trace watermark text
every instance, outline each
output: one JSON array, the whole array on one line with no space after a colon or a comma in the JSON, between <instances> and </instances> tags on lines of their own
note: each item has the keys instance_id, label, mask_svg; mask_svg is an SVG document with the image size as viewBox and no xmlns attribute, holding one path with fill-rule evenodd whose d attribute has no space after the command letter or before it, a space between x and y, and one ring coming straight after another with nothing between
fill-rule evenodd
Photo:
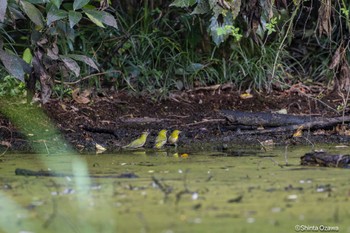
<instances>
[{"instance_id":1,"label":"watermark text","mask_svg":"<svg viewBox=\"0 0 350 233\"><path fill-rule=\"evenodd\" d=\"M300 224L296 225L295 224L294 228L296 232L339 232L340 229L339 226L333 225L306 225Z\"/></svg>"}]
</instances>

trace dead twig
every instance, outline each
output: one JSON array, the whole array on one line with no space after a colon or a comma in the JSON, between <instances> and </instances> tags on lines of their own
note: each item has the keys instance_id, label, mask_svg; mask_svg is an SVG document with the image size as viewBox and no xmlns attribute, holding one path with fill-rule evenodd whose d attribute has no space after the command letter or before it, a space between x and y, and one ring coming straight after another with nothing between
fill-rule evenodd
<instances>
[{"instance_id":1,"label":"dead twig","mask_svg":"<svg viewBox=\"0 0 350 233\"><path fill-rule=\"evenodd\" d=\"M70 82L63 82L59 80L55 80L54 82L60 84L62 83L66 85L73 85L88 79L92 78L96 76L102 75L110 73L118 73L122 74L122 72L118 70L111 70L113 71L101 72L92 74L84 77L76 81Z\"/></svg>"},{"instance_id":2,"label":"dead twig","mask_svg":"<svg viewBox=\"0 0 350 233\"><path fill-rule=\"evenodd\" d=\"M201 124L214 123L226 122L226 120L224 119L203 119L202 121L198 122L197 122L186 124L186 126L193 126Z\"/></svg>"}]
</instances>

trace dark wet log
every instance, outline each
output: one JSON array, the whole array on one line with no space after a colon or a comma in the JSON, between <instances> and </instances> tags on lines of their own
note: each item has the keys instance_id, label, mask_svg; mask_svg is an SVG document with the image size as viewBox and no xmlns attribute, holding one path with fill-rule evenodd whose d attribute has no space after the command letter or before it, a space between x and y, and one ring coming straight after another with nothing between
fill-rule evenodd
<instances>
[{"instance_id":1,"label":"dark wet log","mask_svg":"<svg viewBox=\"0 0 350 233\"><path fill-rule=\"evenodd\" d=\"M301 157L301 165L313 166L328 167L329 167L350 168L350 155L348 155L330 154L322 151L318 152L314 152L308 153Z\"/></svg>"},{"instance_id":2,"label":"dark wet log","mask_svg":"<svg viewBox=\"0 0 350 233\"><path fill-rule=\"evenodd\" d=\"M350 117L338 117L334 118L330 118L318 121L315 121L302 124L292 125L283 126L264 129L250 130L241 130L236 134L244 134L248 135L261 134L275 133L292 132L298 129L314 129L312 130L319 129L324 129L341 124L344 122L346 122L350 121Z\"/></svg>"},{"instance_id":3,"label":"dark wet log","mask_svg":"<svg viewBox=\"0 0 350 233\"><path fill-rule=\"evenodd\" d=\"M254 126L273 127L283 126L290 125L298 125L313 121L319 119L321 118L317 118L308 116L300 116L284 114L271 113L267 112L247 112L228 110L220 110L220 114L226 118L230 123L238 125Z\"/></svg>"},{"instance_id":4,"label":"dark wet log","mask_svg":"<svg viewBox=\"0 0 350 233\"><path fill-rule=\"evenodd\" d=\"M57 177L76 176L71 174L59 173L51 171L45 171L43 170L35 171L27 169L17 168L15 169L15 173L16 175L27 176L34 176L39 177L37 176L53 177ZM138 176L134 173L130 172L132 173L123 173L119 175L91 175L85 177L92 178L136 178L140 177Z\"/></svg>"},{"instance_id":5,"label":"dark wet log","mask_svg":"<svg viewBox=\"0 0 350 233\"><path fill-rule=\"evenodd\" d=\"M275 128L260 130L252 130L250 134L258 134L275 132L292 131L297 129L301 127L304 129L320 129L329 127L346 122L350 122L350 116L328 118L301 116L283 114L279 114L260 112L252 113L254 112L245 112L226 110L222 110L221 113L230 123L239 125L248 126L254 126L273 127Z\"/></svg>"}]
</instances>

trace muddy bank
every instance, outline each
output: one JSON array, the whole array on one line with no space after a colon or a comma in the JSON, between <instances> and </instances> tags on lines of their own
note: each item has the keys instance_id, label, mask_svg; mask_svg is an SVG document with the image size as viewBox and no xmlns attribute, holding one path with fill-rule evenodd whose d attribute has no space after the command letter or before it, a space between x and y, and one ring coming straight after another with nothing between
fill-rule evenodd
<instances>
[{"instance_id":1,"label":"muddy bank","mask_svg":"<svg viewBox=\"0 0 350 233\"><path fill-rule=\"evenodd\" d=\"M95 92L90 95L88 104L79 103L73 99L53 100L43 106L24 106L24 104L13 104L10 109L25 109L24 113L19 111L14 121L14 113L10 114L4 110L4 101L0 104L2 111L0 118L0 132L1 152L6 149L25 152L33 152L38 144L45 144L45 147L56 147L58 151L62 145L57 140L56 127L66 143L63 147L71 147L80 152L94 152L96 143L103 145L110 151L120 150L120 147L127 144L145 130L149 130L150 134L145 146L152 149L154 140L159 130L164 129L172 130L179 129L183 132L180 136L179 148L198 148L210 146L216 149L224 149L231 144L259 145L260 141L271 140L277 144L340 143L348 143L349 137L335 129L319 130L314 132L305 130L301 138L292 138L293 132L282 132L259 135L255 134L249 135L244 134L244 128L234 127L218 112L223 109L233 109L243 111L278 111L283 110L291 114L324 117L341 116L341 112L335 111L344 103L340 96L332 94L325 95L321 98L316 98L317 93L303 93L290 91L269 93L252 93L252 97L245 99L240 92L231 90L223 90L219 88L212 90L199 90L187 92L172 93L168 99L157 100L149 96L136 96L121 92ZM49 118L42 120L32 112L43 111ZM39 119L40 124L32 124ZM48 125L53 122L53 129Z\"/></svg>"}]
</instances>

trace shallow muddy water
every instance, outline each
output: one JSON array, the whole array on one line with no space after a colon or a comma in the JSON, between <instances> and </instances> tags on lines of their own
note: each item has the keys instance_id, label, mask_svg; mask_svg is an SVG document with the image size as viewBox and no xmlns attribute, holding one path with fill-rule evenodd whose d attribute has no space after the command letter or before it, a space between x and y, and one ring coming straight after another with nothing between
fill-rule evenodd
<instances>
[{"instance_id":1,"label":"shallow muddy water","mask_svg":"<svg viewBox=\"0 0 350 233\"><path fill-rule=\"evenodd\" d=\"M156 151L123 151L118 154L78 155L71 154L59 155L7 154L0 157L0 232L153 232L175 233L180 232L339 232L350 232L350 177L348 169L300 167L300 156L310 151L310 147L290 147L287 151L288 166L286 167L285 148L276 148L266 152L258 148L229 148L230 152L200 151L196 152ZM15 168L22 168L36 171L49 169L65 175L61 177L49 177L15 176ZM336 149L331 145L322 148L336 153L349 154L350 149ZM117 178L121 173L128 177ZM132 178L133 173L138 177Z\"/></svg>"}]
</instances>

